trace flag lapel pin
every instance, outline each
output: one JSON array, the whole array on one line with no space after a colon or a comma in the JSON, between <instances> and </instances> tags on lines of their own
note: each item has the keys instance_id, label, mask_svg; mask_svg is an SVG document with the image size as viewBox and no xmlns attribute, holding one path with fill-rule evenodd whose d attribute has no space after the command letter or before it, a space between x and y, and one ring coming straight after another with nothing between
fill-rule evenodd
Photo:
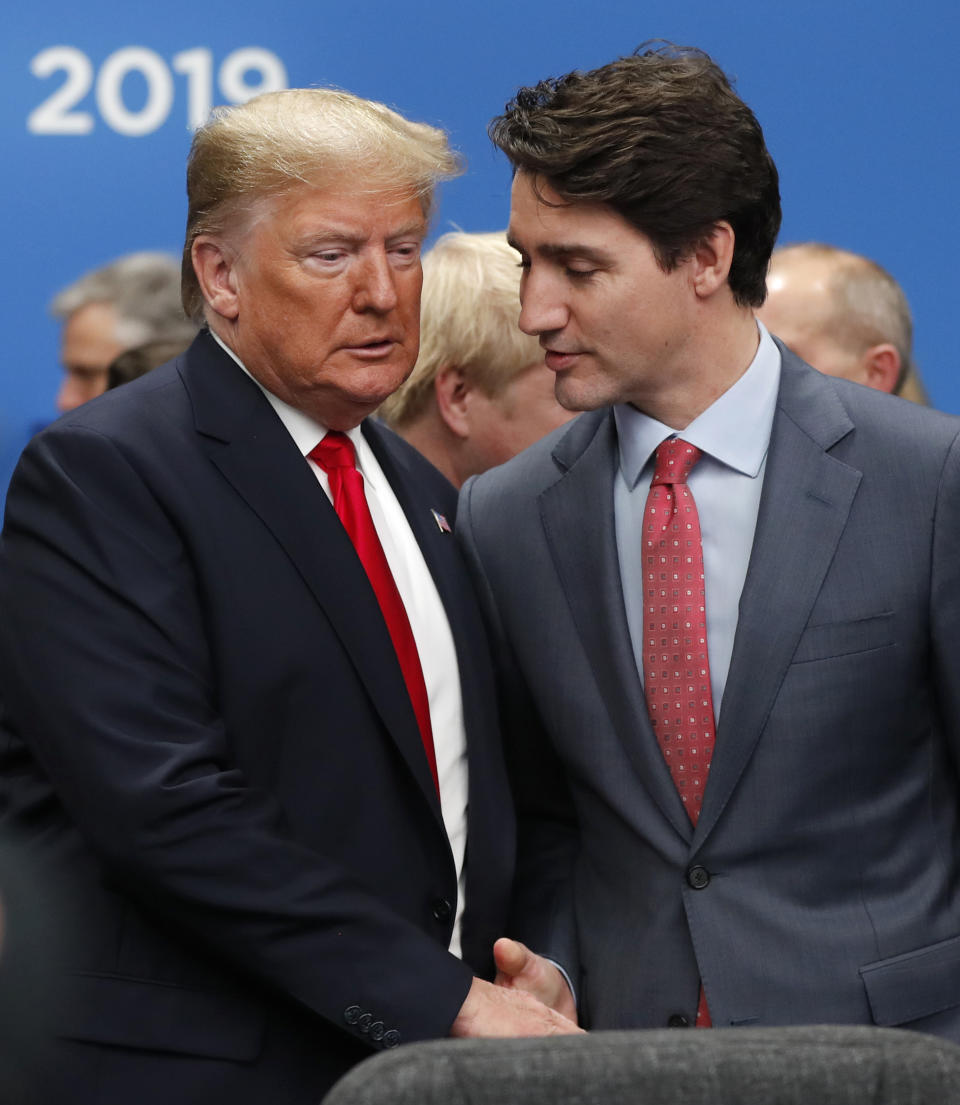
<instances>
[{"instance_id":1,"label":"flag lapel pin","mask_svg":"<svg viewBox=\"0 0 960 1105\"><path fill-rule=\"evenodd\" d=\"M431 513L438 527L441 532L449 534L452 532L449 524L445 516L436 510L431 508Z\"/></svg>"}]
</instances>

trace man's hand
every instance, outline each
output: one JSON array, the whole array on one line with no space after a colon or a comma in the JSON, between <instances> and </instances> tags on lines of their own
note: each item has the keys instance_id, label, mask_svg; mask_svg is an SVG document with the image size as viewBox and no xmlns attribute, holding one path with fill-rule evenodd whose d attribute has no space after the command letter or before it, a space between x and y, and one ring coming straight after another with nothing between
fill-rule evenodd
<instances>
[{"instance_id":1,"label":"man's hand","mask_svg":"<svg viewBox=\"0 0 960 1105\"><path fill-rule=\"evenodd\" d=\"M494 983L499 987L531 992L541 1002L576 1024L578 1015L568 982L554 964L532 952L522 943L506 938L500 938L494 945L494 956L498 972Z\"/></svg>"},{"instance_id":2,"label":"man's hand","mask_svg":"<svg viewBox=\"0 0 960 1105\"><path fill-rule=\"evenodd\" d=\"M546 1006L531 994L519 989L512 990L474 978L471 988L450 1032L453 1037L524 1037L563 1034L580 1034L584 1032L575 1023Z\"/></svg>"}]
</instances>

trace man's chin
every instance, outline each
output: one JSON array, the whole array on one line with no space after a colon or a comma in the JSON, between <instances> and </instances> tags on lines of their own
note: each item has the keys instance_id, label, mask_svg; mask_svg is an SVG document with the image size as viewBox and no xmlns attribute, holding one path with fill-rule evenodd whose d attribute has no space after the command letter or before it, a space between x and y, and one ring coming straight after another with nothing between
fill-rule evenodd
<instances>
[{"instance_id":1,"label":"man's chin","mask_svg":"<svg viewBox=\"0 0 960 1105\"><path fill-rule=\"evenodd\" d=\"M348 430L358 425L366 418L374 414L388 397L393 394L393 390L378 390L371 393L361 393L349 397L344 396L334 405L329 403L326 417L320 419L329 429Z\"/></svg>"},{"instance_id":2,"label":"man's chin","mask_svg":"<svg viewBox=\"0 0 960 1105\"><path fill-rule=\"evenodd\" d=\"M597 395L587 386L576 381L558 376L555 382L554 389L555 397L560 406L573 413L593 410L603 406L608 405L608 401Z\"/></svg>"}]
</instances>

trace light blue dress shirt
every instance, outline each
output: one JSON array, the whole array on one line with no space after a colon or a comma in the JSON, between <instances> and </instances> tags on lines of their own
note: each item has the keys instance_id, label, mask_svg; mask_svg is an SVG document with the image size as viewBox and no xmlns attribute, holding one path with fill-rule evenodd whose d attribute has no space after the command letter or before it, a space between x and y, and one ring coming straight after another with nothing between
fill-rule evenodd
<instances>
[{"instance_id":1,"label":"light blue dress shirt","mask_svg":"<svg viewBox=\"0 0 960 1105\"><path fill-rule=\"evenodd\" d=\"M614 408L619 444L620 463L613 490L617 547L628 624L638 671L643 679L643 525L645 505L654 468L654 451L663 440L677 435L704 453L688 478L688 486L698 508L703 546L708 653L715 718L719 716L737 626L739 602L751 555L780 376L780 352L763 325L758 323L760 340L756 356L743 376L682 431L677 431L624 404Z\"/></svg>"}]
</instances>

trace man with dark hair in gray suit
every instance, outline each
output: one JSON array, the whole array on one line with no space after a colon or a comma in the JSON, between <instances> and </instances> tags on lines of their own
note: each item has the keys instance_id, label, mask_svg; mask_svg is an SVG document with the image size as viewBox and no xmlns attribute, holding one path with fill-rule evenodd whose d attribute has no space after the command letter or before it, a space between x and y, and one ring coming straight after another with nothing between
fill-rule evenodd
<instances>
[{"instance_id":1,"label":"man with dark hair in gray suit","mask_svg":"<svg viewBox=\"0 0 960 1105\"><path fill-rule=\"evenodd\" d=\"M663 46L523 90L491 129L515 169L509 236L524 263L520 327L539 336L563 406L588 412L504 466L465 484L457 522L495 634L521 838L513 933L525 942L498 941L500 980L567 1008L572 997L549 959L567 970L587 1027L843 1023L901 1025L960 1040L960 893L958 743L960 736L960 456L957 420L813 371L754 320L780 218L777 174L756 119L712 61L699 51Z\"/></svg>"}]
</instances>

